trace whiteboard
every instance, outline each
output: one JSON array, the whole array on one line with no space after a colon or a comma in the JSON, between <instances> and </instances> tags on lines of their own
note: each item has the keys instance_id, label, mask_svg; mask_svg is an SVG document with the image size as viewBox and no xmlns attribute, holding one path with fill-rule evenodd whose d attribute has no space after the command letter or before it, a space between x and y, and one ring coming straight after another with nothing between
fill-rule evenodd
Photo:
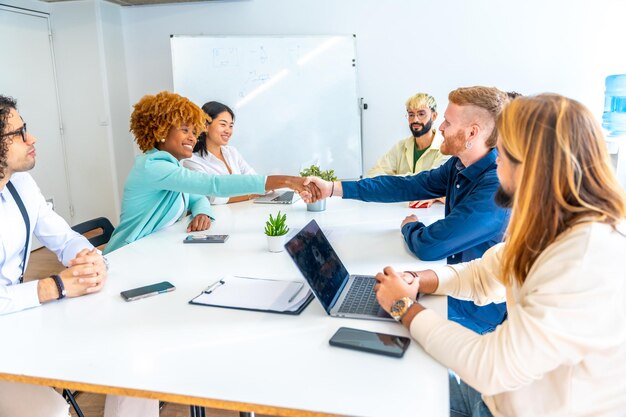
<instances>
[{"instance_id":1,"label":"whiteboard","mask_svg":"<svg viewBox=\"0 0 626 417\"><path fill-rule=\"evenodd\" d=\"M315 163L323 169L334 169L339 178L358 178L362 173L362 153L360 109L356 78L355 36L187 36L171 35L171 46L174 90L200 106L209 101L219 101L231 107L235 114L235 127L229 144L237 148L250 165L260 174L283 174L298 175L301 169Z\"/></svg>"}]
</instances>

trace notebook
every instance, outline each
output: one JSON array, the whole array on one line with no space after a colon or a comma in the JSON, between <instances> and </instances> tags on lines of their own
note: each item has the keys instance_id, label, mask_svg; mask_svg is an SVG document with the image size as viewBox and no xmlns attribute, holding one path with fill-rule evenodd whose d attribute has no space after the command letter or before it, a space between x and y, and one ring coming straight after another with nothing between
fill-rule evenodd
<instances>
[{"instance_id":1,"label":"notebook","mask_svg":"<svg viewBox=\"0 0 626 417\"><path fill-rule=\"evenodd\" d=\"M275 190L255 199L253 203L266 204L292 204L300 198L296 192L288 190Z\"/></svg>"},{"instance_id":2,"label":"notebook","mask_svg":"<svg viewBox=\"0 0 626 417\"><path fill-rule=\"evenodd\" d=\"M374 276L350 275L316 222L314 219L284 245L287 251L306 280L316 297L330 316L352 318L379 320L394 320L382 308L377 302L373 288L376 283Z\"/></svg>"}]
</instances>

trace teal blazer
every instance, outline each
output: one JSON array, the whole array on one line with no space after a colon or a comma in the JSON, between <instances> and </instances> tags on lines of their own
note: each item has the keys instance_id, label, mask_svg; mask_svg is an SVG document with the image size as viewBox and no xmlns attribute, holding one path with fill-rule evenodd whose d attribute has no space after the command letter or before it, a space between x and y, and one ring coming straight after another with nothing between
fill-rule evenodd
<instances>
[{"instance_id":1,"label":"teal blazer","mask_svg":"<svg viewBox=\"0 0 626 417\"><path fill-rule=\"evenodd\" d=\"M235 175L219 176L193 171L183 167L170 153L153 149L137 157L125 184L121 212L120 224L115 230L104 252L106 254L148 235L162 228L173 221L180 211L181 204L185 205L183 215L190 209L193 216L204 213L212 218L211 207L206 195L226 197L249 194L265 194L265 177L257 175Z\"/></svg>"}]
</instances>

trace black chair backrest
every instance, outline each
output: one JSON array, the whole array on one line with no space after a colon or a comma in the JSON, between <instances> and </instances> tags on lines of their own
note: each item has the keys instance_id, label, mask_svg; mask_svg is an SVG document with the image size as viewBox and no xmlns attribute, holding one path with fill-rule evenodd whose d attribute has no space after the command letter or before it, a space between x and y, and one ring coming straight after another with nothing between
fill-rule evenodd
<instances>
[{"instance_id":1,"label":"black chair backrest","mask_svg":"<svg viewBox=\"0 0 626 417\"><path fill-rule=\"evenodd\" d=\"M76 225L72 227L73 230L83 235L87 233L98 229L102 229L102 233L98 235L86 238L92 245L96 247L108 243L114 230L112 223L105 217L101 217L92 219Z\"/></svg>"}]
</instances>

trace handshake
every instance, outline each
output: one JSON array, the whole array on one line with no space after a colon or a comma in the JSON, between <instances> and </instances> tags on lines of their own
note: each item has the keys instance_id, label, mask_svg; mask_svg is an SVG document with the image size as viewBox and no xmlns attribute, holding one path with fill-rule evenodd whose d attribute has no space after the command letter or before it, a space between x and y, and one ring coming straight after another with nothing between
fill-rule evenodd
<instances>
[{"instance_id":1,"label":"handshake","mask_svg":"<svg viewBox=\"0 0 626 417\"><path fill-rule=\"evenodd\" d=\"M327 181L315 176L310 176L306 177L290 177L290 180L286 186L297 192L304 201L306 203L313 203L319 200L334 196L342 196L342 191L341 182L337 181Z\"/></svg>"}]
</instances>

